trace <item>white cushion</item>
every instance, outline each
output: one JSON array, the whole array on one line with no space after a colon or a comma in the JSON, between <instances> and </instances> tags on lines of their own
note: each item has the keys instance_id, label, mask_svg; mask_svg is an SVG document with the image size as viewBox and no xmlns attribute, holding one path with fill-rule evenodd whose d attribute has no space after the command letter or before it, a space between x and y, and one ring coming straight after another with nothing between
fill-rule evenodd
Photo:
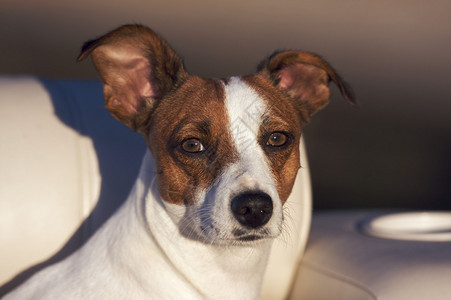
<instances>
[{"instance_id":1,"label":"white cushion","mask_svg":"<svg viewBox=\"0 0 451 300\"><path fill-rule=\"evenodd\" d=\"M337 299L351 300L374 299L396 300L401 299L417 300L430 299L449 299L451 294L451 242L437 242L380 238L364 234L360 229L361 224L378 216L385 216L390 211L338 211L317 213L313 216L312 229L306 251L292 293L293 299L313 299L322 300Z\"/></svg>"}]
</instances>

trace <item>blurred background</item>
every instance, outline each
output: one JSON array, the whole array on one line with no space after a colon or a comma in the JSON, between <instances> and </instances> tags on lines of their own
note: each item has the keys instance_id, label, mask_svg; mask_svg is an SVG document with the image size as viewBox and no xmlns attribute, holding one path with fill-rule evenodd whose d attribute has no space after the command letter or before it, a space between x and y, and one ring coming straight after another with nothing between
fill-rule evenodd
<instances>
[{"instance_id":1,"label":"blurred background","mask_svg":"<svg viewBox=\"0 0 451 300\"><path fill-rule=\"evenodd\" d=\"M162 35L184 59L189 72L198 75L220 77L253 72L260 61L277 49L297 49L315 52L326 58L353 87L361 105L359 109L348 106L334 87L331 105L316 116L303 133L306 138L314 191L314 206L315 210L343 208L370 208L451 209L451 2L447 0L424 1L420 0L376 1L336 0L235 0L221 1L199 0L144 0L110 1L88 0L69 1L35 0L0 0L0 75L35 75L45 78L70 79L94 79L97 75L89 62L74 63L83 42L96 37L124 23L141 23L149 26Z\"/></svg>"}]
</instances>

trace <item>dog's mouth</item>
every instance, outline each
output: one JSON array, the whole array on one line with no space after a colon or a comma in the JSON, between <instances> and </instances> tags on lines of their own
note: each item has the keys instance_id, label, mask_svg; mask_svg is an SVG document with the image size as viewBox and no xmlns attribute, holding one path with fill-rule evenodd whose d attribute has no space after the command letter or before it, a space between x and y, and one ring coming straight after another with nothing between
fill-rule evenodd
<instances>
[{"instance_id":1,"label":"dog's mouth","mask_svg":"<svg viewBox=\"0 0 451 300\"><path fill-rule=\"evenodd\" d=\"M249 234L238 237L217 240L217 244L219 245L230 246L246 247L251 246L255 246L261 243L264 243L273 239L274 239L274 237L266 235L254 234Z\"/></svg>"},{"instance_id":2,"label":"dog's mouth","mask_svg":"<svg viewBox=\"0 0 451 300\"><path fill-rule=\"evenodd\" d=\"M256 230L249 230L241 228L236 228L227 234L226 232L221 234L221 230L210 224L210 226L201 226L200 232L197 232L197 230L188 230L183 232L188 238L197 240L205 242L205 243L223 245L239 245L244 246L250 243L256 243L270 240L276 238L275 234L270 232L272 231L267 228L263 228ZM209 232L210 234L206 233Z\"/></svg>"},{"instance_id":3,"label":"dog's mouth","mask_svg":"<svg viewBox=\"0 0 451 300\"><path fill-rule=\"evenodd\" d=\"M268 229L263 229L256 231L257 230L252 230L251 232L244 230L240 229L236 229L232 231L232 233L235 238L234 240L241 242L254 242L256 241L269 239L273 238L273 237Z\"/></svg>"},{"instance_id":4,"label":"dog's mouth","mask_svg":"<svg viewBox=\"0 0 451 300\"><path fill-rule=\"evenodd\" d=\"M259 235L252 234L248 235L242 236L237 239L240 241L247 242L251 241L255 241L267 238L267 237Z\"/></svg>"}]
</instances>

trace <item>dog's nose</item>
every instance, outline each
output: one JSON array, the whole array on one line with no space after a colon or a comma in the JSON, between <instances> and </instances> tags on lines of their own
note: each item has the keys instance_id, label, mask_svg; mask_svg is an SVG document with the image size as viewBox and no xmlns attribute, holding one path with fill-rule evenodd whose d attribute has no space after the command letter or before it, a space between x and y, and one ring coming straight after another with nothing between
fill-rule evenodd
<instances>
[{"instance_id":1,"label":"dog's nose","mask_svg":"<svg viewBox=\"0 0 451 300\"><path fill-rule=\"evenodd\" d=\"M265 193L255 192L257 193L246 193L240 194L233 198L231 204L231 209L234 215L238 222L244 226L249 227L254 229L260 227L264 225L270 220L272 213L273 209L273 205L271 197Z\"/></svg>"}]
</instances>

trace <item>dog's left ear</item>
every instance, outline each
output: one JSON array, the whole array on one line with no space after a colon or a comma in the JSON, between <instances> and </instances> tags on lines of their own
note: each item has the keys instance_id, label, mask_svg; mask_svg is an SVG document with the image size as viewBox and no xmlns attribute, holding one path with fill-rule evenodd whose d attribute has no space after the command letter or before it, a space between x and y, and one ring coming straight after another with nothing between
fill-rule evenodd
<instances>
[{"instance_id":1,"label":"dog's left ear","mask_svg":"<svg viewBox=\"0 0 451 300\"><path fill-rule=\"evenodd\" d=\"M182 60L170 46L163 39L150 29L141 25L124 25L97 39L84 43L78 62L91 55L94 64L103 82L106 107L114 117L134 130L143 131L146 124L157 101L161 99L183 79L187 76Z\"/></svg>"},{"instance_id":2,"label":"dog's left ear","mask_svg":"<svg viewBox=\"0 0 451 300\"><path fill-rule=\"evenodd\" d=\"M288 94L293 100L295 105L304 116L305 112L309 117L327 105L329 101L330 92L328 86L330 80L335 83L346 100L353 105L357 105L352 90L347 83L340 78L340 77L328 63L320 57L314 54L308 52L292 51L277 52L264 61L259 66L259 71L270 78L277 87Z\"/></svg>"}]
</instances>

